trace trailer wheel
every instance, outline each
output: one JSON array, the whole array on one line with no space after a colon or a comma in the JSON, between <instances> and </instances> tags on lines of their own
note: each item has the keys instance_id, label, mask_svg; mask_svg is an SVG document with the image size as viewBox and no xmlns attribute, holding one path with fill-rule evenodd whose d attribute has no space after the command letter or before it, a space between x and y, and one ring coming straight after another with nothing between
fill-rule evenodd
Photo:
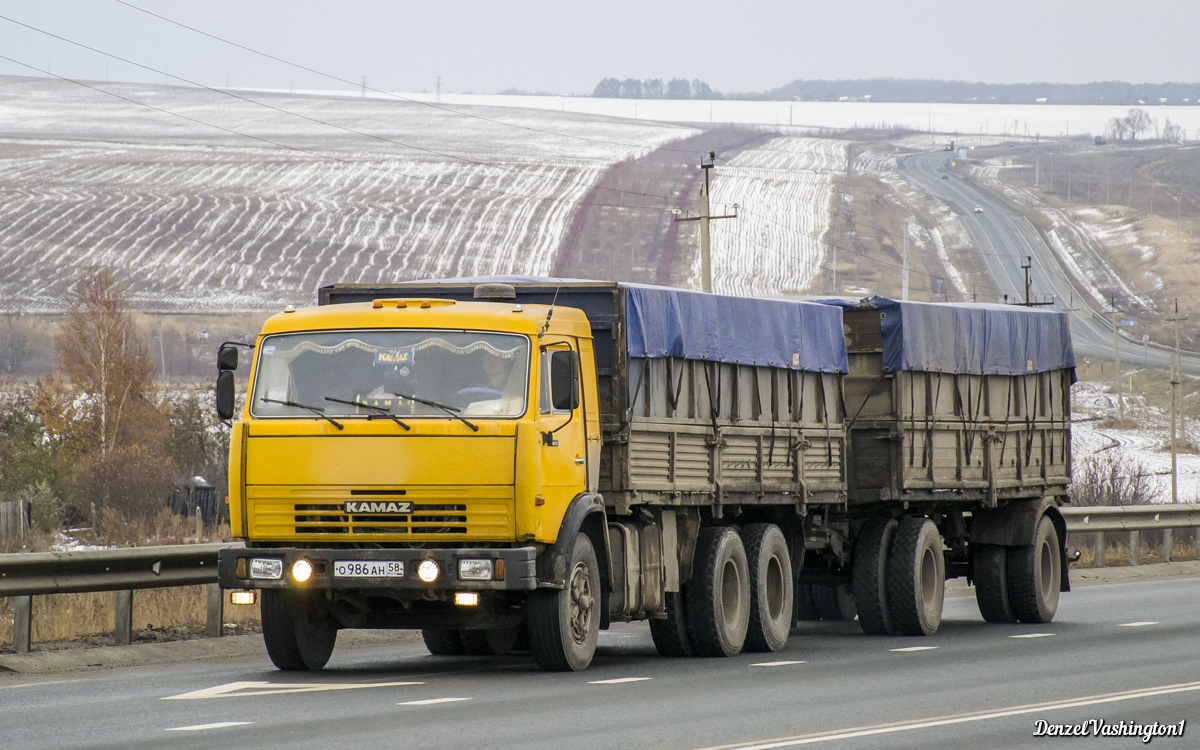
<instances>
[{"instance_id":1,"label":"trailer wheel","mask_svg":"<svg viewBox=\"0 0 1200 750\"><path fill-rule=\"evenodd\" d=\"M895 633L888 609L886 575L888 553L897 525L895 519L870 519L863 523L855 547L852 571L853 592L860 626L864 633L872 635L887 635Z\"/></svg>"},{"instance_id":2,"label":"trailer wheel","mask_svg":"<svg viewBox=\"0 0 1200 750\"><path fill-rule=\"evenodd\" d=\"M973 578L978 608L985 621L992 623L1015 623L1017 619L1010 601L1007 578L1007 547L1001 545L977 544L973 546Z\"/></svg>"},{"instance_id":3,"label":"trailer wheel","mask_svg":"<svg viewBox=\"0 0 1200 750\"><path fill-rule=\"evenodd\" d=\"M576 537L564 589L560 590L536 590L530 593L528 608L528 623L531 649L539 666L546 671L582 671L588 667L594 655L598 638L601 598L599 568L593 545L588 537L581 533Z\"/></svg>"},{"instance_id":4,"label":"trailer wheel","mask_svg":"<svg viewBox=\"0 0 1200 750\"><path fill-rule=\"evenodd\" d=\"M896 633L902 635L933 635L939 627L942 614L945 584L945 565L940 534L931 520L918 516L909 516L901 520L893 537L886 566L887 597L888 609Z\"/></svg>"},{"instance_id":5,"label":"trailer wheel","mask_svg":"<svg viewBox=\"0 0 1200 750\"><path fill-rule=\"evenodd\" d=\"M692 656L694 651L687 632L685 610L685 594L681 592L669 592L664 595L667 618L659 620L653 619L649 621L651 635L655 646L660 655L667 657L679 657Z\"/></svg>"},{"instance_id":6,"label":"trailer wheel","mask_svg":"<svg viewBox=\"0 0 1200 750\"><path fill-rule=\"evenodd\" d=\"M1061 561L1058 534L1049 516L1043 516L1038 523L1033 544L1028 546L1009 547L1007 557L1007 574L1008 592L1013 611L1019 621L1027 623L1049 623L1055 615L1060 593Z\"/></svg>"},{"instance_id":7,"label":"trailer wheel","mask_svg":"<svg viewBox=\"0 0 1200 750\"><path fill-rule=\"evenodd\" d=\"M750 611L750 594L748 565L744 547L737 532L728 527L711 527L701 531L697 541L693 580L689 584L687 614L688 631L697 655L706 656L732 656L740 653L744 645L749 625Z\"/></svg>"},{"instance_id":8,"label":"trailer wheel","mask_svg":"<svg viewBox=\"0 0 1200 750\"><path fill-rule=\"evenodd\" d=\"M337 622L328 614L311 605L304 593L283 590L263 589L260 607L262 630L267 653L277 669L288 671L305 670L319 670L327 664L335 645L337 634Z\"/></svg>"},{"instance_id":9,"label":"trailer wheel","mask_svg":"<svg viewBox=\"0 0 1200 750\"><path fill-rule=\"evenodd\" d=\"M813 591L816 608L821 619L827 621L851 621L855 619L857 612L852 586L848 584L839 584L837 585L813 585Z\"/></svg>"},{"instance_id":10,"label":"trailer wheel","mask_svg":"<svg viewBox=\"0 0 1200 750\"><path fill-rule=\"evenodd\" d=\"M459 631L451 629L422 629L421 633L425 645L431 655L440 656L454 656L466 653Z\"/></svg>"},{"instance_id":11,"label":"trailer wheel","mask_svg":"<svg viewBox=\"0 0 1200 750\"><path fill-rule=\"evenodd\" d=\"M744 649L752 652L778 652L786 645L791 623L795 589L791 573L791 563L786 540L780 528L773 524L753 524L742 528L740 534L747 557L750 587L750 609L748 629Z\"/></svg>"}]
</instances>

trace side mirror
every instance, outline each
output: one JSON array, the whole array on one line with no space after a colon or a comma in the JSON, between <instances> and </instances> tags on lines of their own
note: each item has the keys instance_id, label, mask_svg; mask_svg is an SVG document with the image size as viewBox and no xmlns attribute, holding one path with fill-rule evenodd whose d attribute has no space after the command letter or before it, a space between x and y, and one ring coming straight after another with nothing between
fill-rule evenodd
<instances>
[{"instance_id":1,"label":"side mirror","mask_svg":"<svg viewBox=\"0 0 1200 750\"><path fill-rule=\"evenodd\" d=\"M228 344L224 344L218 349L217 360L218 370L221 372L232 371L236 370L238 366L239 355L236 347Z\"/></svg>"},{"instance_id":2,"label":"side mirror","mask_svg":"<svg viewBox=\"0 0 1200 750\"><path fill-rule=\"evenodd\" d=\"M577 408L579 404L577 354L573 351L554 351L551 356L550 371L551 392L553 408L562 411L572 411Z\"/></svg>"},{"instance_id":3,"label":"side mirror","mask_svg":"<svg viewBox=\"0 0 1200 750\"><path fill-rule=\"evenodd\" d=\"M216 409L218 417L224 421L229 421L233 418L235 405L235 388L234 373L229 369L222 369L218 374L216 385ZM236 350L233 350L234 358L236 368Z\"/></svg>"}]
</instances>

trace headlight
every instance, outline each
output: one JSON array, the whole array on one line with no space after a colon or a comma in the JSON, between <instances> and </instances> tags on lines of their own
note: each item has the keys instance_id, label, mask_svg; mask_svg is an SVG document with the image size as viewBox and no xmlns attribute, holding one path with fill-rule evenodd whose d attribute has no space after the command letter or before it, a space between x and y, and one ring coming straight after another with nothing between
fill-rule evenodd
<instances>
[{"instance_id":1,"label":"headlight","mask_svg":"<svg viewBox=\"0 0 1200 750\"><path fill-rule=\"evenodd\" d=\"M419 564L417 570L417 575L420 580L426 583L431 583L436 580L439 574L439 566L434 560L426 559Z\"/></svg>"},{"instance_id":2,"label":"headlight","mask_svg":"<svg viewBox=\"0 0 1200 750\"><path fill-rule=\"evenodd\" d=\"M267 558L252 558L250 568L250 577L256 579L278 580L282 578L283 572L283 563L281 559Z\"/></svg>"},{"instance_id":3,"label":"headlight","mask_svg":"<svg viewBox=\"0 0 1200 750\"><path fill-rule=\"evenodd\" d=\"M458 567L459 580L484 581L489 581L493 579L493 565L492 560L468 559L460 559Z\"/></svg>"},{"instance_id":4,"label":"headlight","mask_svg":"<svg viewBox=\"0 0 1200 750\"><path fill-rule=\"evenodd\" d=\"M305 583L312 577L313 571L313 566L311 562L306 559L298 559L293 564L291 570L291 575L294 581L298 583Z\"/></svg>"}]
</instances>

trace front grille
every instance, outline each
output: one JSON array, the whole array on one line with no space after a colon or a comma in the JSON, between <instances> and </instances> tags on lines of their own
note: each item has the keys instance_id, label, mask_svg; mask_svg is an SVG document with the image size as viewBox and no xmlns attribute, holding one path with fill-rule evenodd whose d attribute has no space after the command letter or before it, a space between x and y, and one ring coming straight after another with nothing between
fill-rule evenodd
<instances>
[{"instance_id":1,"label":"front grille","mask_svg":"<svg viewBox=\"0 0 1200 750\"><path fill-rule=\"evenodd\" d=\"M295 533L308 535L313 534L467 534L466 504L414 504L412 514L345 514L341 504L315 504L308 503L295 505Z\"/></svg>"}]
</instances>

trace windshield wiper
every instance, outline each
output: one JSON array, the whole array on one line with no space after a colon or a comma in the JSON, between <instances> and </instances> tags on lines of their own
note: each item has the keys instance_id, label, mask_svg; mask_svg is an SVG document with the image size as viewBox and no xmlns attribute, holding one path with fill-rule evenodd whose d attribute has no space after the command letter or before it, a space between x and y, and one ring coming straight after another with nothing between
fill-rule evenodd
<instances>
[{"instance_id":1,"label":"windshield wiper","mask_svg":"<svg viewBox=\"0 0 1200 750\"><path fill-rule=\"evenodd\" d=\"M259 397L261 402L280 404L286 406L304 409L329 422L335 426L338 430L343 430L344 426L324 413L324 410L319 407L312 406L289 400L281 400L264 397Z\"/></svg>"},{"instance_id":2,"label":"windshield wiper","mask_svg":"<svg viewBox=\"0 0 1200 750\"><path fill-rule=\"evenodd\" d=\"M412 428L396 416L389 409L361 401L353 400L345 400L327 396L323 396L326 401L355 406L376 411L378 414L372 414L367 417L368 421L378 417L382 417L390 419L407 431Z\"/></svg>"},{"instance_id":3,"label":"windshield wiper","mask_svg":"<svg viewBox=\"0 0 1200 750\"><path fill-rule=\"evenodd\" d=\"M467 425L471 430L477 432L479 427L466 419L458 413L460 409L437 402L409 395L392 392L392 396L437 408L443 411Z\"/></svg>"}]
</instances>

